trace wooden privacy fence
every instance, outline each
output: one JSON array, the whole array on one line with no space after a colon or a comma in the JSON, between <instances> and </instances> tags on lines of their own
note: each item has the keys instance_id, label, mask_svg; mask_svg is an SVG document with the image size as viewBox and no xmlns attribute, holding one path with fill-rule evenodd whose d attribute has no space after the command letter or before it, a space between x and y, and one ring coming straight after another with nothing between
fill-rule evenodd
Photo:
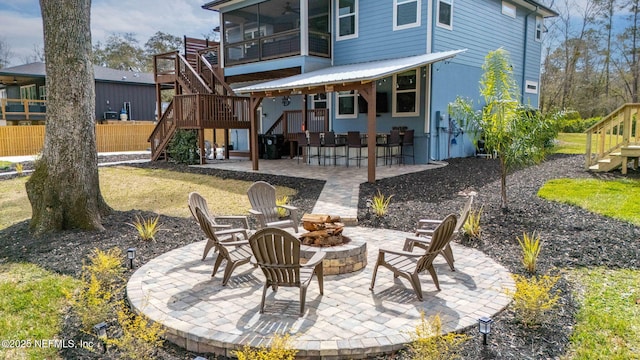
<instances>
[{"instance_id":1,"label":"wooden privacy fence","mask_svg":"<svg viewBox=\"0 0 640 360\"><path fill-rule=\"evenodd\" d=\"M130 122L125 124L96 124L96 139L98 152L141 151L149 149L148 139L155 126L152 122L143 124ZM35 125L33 126L0 126L0 156L11 156L34 155L40 153L44 143L45 125Z\"/></svg>"}]
</instances>

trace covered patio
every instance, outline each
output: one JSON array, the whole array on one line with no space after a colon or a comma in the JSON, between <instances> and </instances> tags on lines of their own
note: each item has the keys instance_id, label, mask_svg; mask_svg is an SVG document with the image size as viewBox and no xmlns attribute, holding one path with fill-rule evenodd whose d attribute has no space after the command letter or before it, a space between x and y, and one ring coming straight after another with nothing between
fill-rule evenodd
<instances>
[{"instance_id":1,"label":"covered patio","mask_svg":"<svg viewBox=\"0 0 640 360\"><path fill-rule=\"evenodd\" d=\"M366 137L367 141L367 181L376 182L376 81L407 70L427 66L433 63L451 58L465 51L464 49L439 52L396 59L383 60L364 63L334 66L280 79L243 87L235 90L240 94L246 94L250 96L250 148L253 170L259 170L259 155L258 138L259 120L256 111L265 97L314 94L356 90L367 102L367 110L368 116ZM302 114L306 114L306 109L303 109Z\"/></svg>"}]
</instances>

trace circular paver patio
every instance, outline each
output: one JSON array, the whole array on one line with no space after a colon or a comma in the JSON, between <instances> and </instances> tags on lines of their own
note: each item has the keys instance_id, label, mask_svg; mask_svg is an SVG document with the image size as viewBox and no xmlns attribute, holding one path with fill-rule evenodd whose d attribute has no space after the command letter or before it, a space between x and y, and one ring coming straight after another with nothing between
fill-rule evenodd
<instances>
[{"instance_id":1,"label":"circular paver patio","mask_svg":"<svg viewBox=\"0 0 640 360\"><path fill-rule=\"evenodd\" d=\"M317 280L313 280L307 291L305 315L299 317L299 289L280 287L276 293L268 290L264 315L259 313L263 284L262 272L248 264L237 268L226 287L221 286L222 268L212 279L211 275L215 254L204 261L200 260L205 241L194 243L159 256L138 269L131 277L127 285L127 296L133 308L165 326L167 339L191 351L229 356L246 344L253 346L268 345L274 333L290 333L299 357L356 359L383 353L389 353L404 347L420 320L422 310L428 316L439 314L445 332L476 326L479 317L494 315L508 305L511 300L504 290L514 290L514 282L506 269L479 251L455 244L451 245L457 262L453 273L440 255L435 262L442 291L437 291L428 273L421 274L424 301L418 301L409 283L403 279L394 279L392 273L383 267L379 268L374 292L369 290L372 273L379 247L400 249L407 233L396 231L347 226L344 231L346 236L367 241L368 263L365 269L348 274L325 276L323 296L319 294Z\"/></svg>"}]
</instances>

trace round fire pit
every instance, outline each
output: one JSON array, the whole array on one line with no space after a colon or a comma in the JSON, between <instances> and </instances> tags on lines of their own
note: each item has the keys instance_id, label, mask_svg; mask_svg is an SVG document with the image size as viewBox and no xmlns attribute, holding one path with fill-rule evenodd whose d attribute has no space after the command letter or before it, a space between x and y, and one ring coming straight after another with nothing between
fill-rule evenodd
<instances>
[{"instance_id":1,"label":"round fire pit","mask_svg":"<svg viewBox=\"0 0 640 360\"><path fill-rule=\"evenodd\" d=\"M326 253L323 263L323 269L324 275L333 275L349 273L363 269L367 264L367 250L365 241L351 239L343 235L343 243L339 245L319 247L315 246L301 245L301 258L308 260L317 252L321 251Z\"/></svg>"}]
</instances>

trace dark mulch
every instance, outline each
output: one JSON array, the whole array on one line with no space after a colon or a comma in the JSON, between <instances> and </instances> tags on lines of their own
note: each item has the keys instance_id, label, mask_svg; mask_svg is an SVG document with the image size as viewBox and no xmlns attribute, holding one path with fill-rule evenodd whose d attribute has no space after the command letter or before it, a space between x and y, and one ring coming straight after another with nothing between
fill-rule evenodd
<instances>
[{"instance_id":1,"label":"dark mulch","mask_svg":"<svg viewBox=\"0 0 640 360\"><path fill-rule=\"evenodd\" d=\"M539 272L561 273L565 268L603 266L614 268L638 268L640 264L638 248L640 229L632 225L593 214L575 207L549 202L538 198L535 193L547 179L566 177L618 177L620 173L595 175L583 170L583 157L557 155L542 164L517 171L508 177L509 212L503 212L500 208L498 165L495 160L469 158L452 160L443 168L381 180L373 184L361 184L359 219L361 226L380 227L411 231L419 218L439 218L459 211L464 201L458 192L477 191L475 208L483 207L482 223L483 231L482 240L464 243L486 253L514 273L523 274L517 237L524 232L538 231L544 242L539 264ZM136 211L115 212L104 219L105 232L89 232L71 231L49 235L39 239L30 236L26 220L0 231L0 261L26 261L36 263L52 271L79 276L82 261L96 248L100 249L138 247L137 266L167 251L205 238L192 219L161 216L162 231L155 242L145 243L138 240L128 222L132 222L136 214L148 216L153 214ZM576 303L572 295L572 285L563 277L558 285L562 306L551 322L534 329L523 328L509 308L495 317L489 346L484 348L475 328L466 331L472 338L463 348L462 357L466 359L525 359L558 358L566 353L569 338L575 321ZM194 168L163 162L134 165L140 167L161 168L213 175L231 179L264 180L273 184L291 187L299 191L292 204L306 211L311 211L324 182L287 177ZM393 195L388 215L380 221L367 213L366 202L379 190L386 195ZM193 359L196 355L168 343L158 350L157 357L164 359ZM70 315L60 336L64 339L86 339L88 335L77 331L77 320ZM63 358L108 358L104 354L96 355L80 349L69 349L62 353ZM637 171L631 171L630 177L640 177Z\"/></svg>"}]
</instances>

